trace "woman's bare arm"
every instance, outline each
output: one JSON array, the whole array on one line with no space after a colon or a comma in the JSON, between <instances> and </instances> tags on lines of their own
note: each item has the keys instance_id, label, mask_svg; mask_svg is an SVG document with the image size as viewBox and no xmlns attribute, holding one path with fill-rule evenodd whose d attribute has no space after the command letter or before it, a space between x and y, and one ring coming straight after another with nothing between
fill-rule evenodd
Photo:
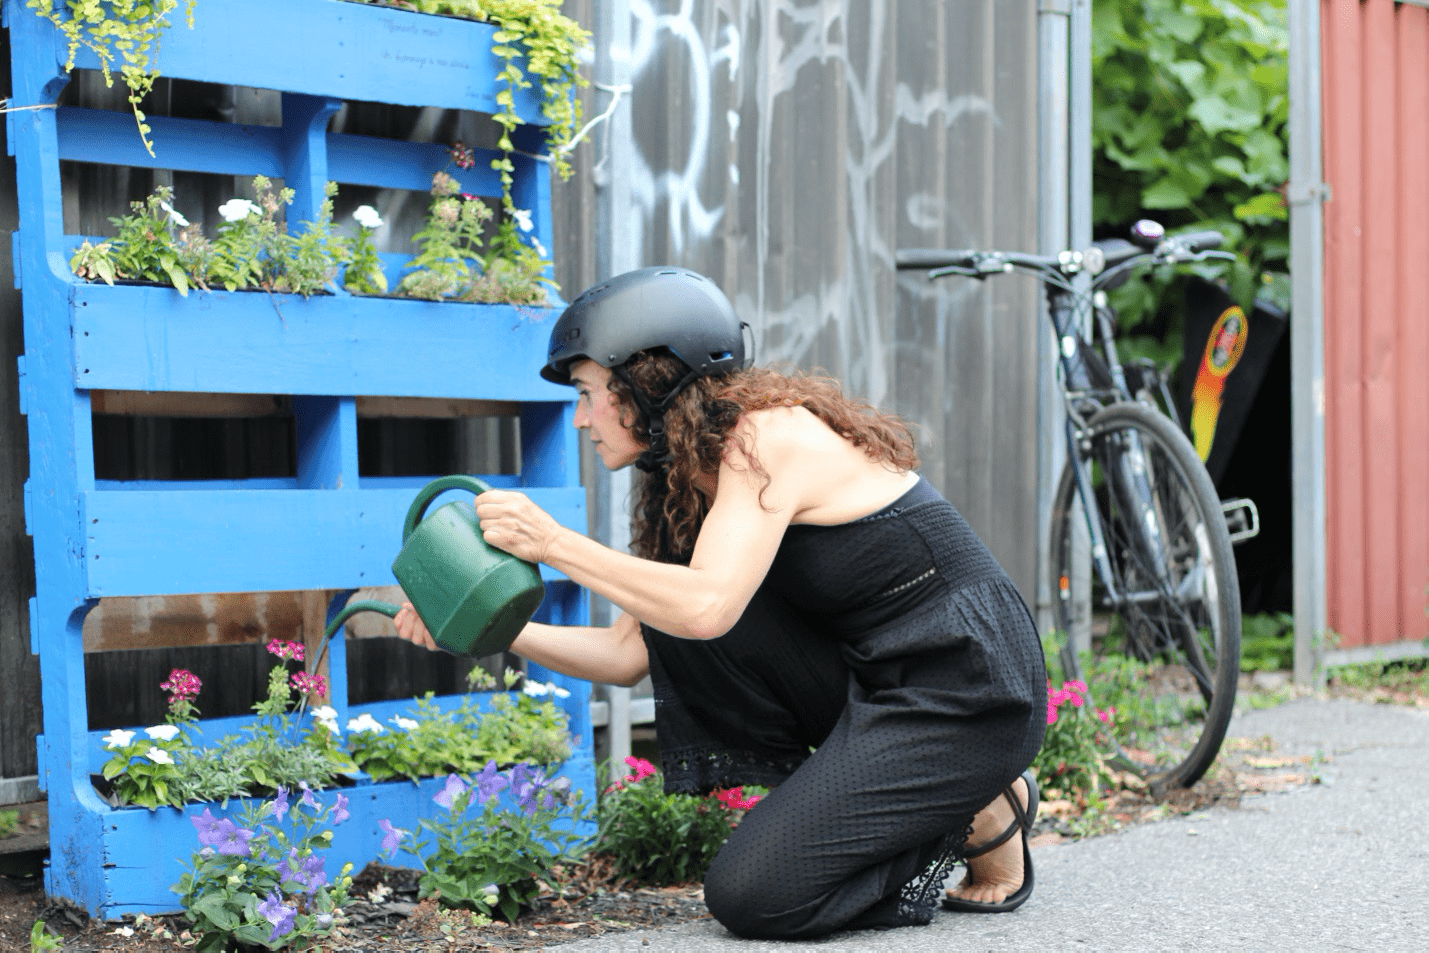
<instances>
[{"instance_id":1,"label":"woman's bare arm","mask_svg":"<svg viewBox=\"0 0 1429 953\"><path fill-rule=\"evenodd\" d=\"M763 477L727 460L719 472L717 494L703 525L689 566L664 564L619 553L559 524L521 493L493 490L477 498L477 509L486 541L528 560L545 562L658 630L678 637L704 639L721 636L737 621L766 574L794 511L794 494L780 491L775 454L761 453L761 461L773 479L767 491Z\"/></svg>"},{"instance_id":2,"label":"woman's bare arm","mask_svg":"<svg viewBox=\"0 0 1429 953\"><path fill-rule=\"evenodd\" d=\"M637 619L623 613L611 627L557 626L531 622L526 625L511 646L512 651L547 668L565 675L599 683L631 686L648 675L648 657ZM409 602L405 603L394 620L400 638L435 651L439 648Z\"/></svg>"}]
</instances>

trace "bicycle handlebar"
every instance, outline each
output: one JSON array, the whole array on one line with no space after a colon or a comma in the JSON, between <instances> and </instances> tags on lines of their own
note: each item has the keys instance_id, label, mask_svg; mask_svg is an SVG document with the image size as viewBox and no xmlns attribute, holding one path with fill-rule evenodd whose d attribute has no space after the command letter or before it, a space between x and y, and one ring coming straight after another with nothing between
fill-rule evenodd
<instances>
[{"instance_id":1,"label":"bicycle handlebar","mask_svg":"<svg viewBox=\"0 0 1429 953\"><path fill-rule=\"evenodd\" d=\"M975 256L980 253L970 250L924 249L898 249L895 254L896 267L900 269L934 269L948 267L973 267Z\"/></svg>"},{"instance_id":2,"label":"bicycle handlebar","mask_svg":"<svg viewBox=\"0 0 1429 953\"><path fill-rule=\"evenodd\" d=\"M1102 276L1099 280L1111 277L1110 273L1150 263L1171 264L1198 261L1208 258L1234 259L1234 254L1213 251L1224 241L1223 234L1213 229L1165 237L1152 249L1142 249L1122 240L1101 241L1084 253L1065 251L1056 256L1049 256L1000 251L926 249L900 249L895 252L895 265L899 270L914 269L931 271L930 278L956 273L979 278L1020 268L1041 272L1045 281L1050 279L1049 272L1069 276L1085 270Z\"/></svg>"},{"instance_id":3,"label":"bicycle handlebar","mask_svg":"<svg viewBox=\"0 0 1429 953\"><path fill-rule=\"evenodd\" d=\"M1220 247L1224 240L1222 233L1214 229L1187 233L1169 237L1167 241L1174 242L1184 247L1193 253Z\"/></svg>"}]
</instances>

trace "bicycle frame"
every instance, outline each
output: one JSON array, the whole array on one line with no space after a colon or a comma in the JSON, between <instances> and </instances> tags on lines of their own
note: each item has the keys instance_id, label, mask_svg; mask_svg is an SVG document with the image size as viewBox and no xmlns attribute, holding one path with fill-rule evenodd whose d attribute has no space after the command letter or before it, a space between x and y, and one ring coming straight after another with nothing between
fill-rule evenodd
<instances>
[{"instance_id":1,"label":"bicycle frame","mask_svg":"<svg viewBox=\"0 0 1429 953\"><path fill-rule=\"evenodd\" d=\"M1217 232L1164 240L1157 234L1152 249L1124 242L1100 244L1085 254L1067 250L1054 257L1000 252L944 252L954 263L931 268L929 279L956 273L981 280L991 274L1021 271L1039 278L1046 291L1049 318L1055 332L1066 415L1065 441L1091 543L1091 556L1108 603L1115 607L1163 599L1172 604L1171 581L1165 569L1165 530L1156 509L1143 446L1135 434L1130 434L1128 446L1105 467L1109 488L1131 518L1133 555L1155 582L1155 591L1125 593L1118 591L1087 462L1082 451L1090 451L1086 429L1088 419L1098 410L1114 402L1134 400L1116 350L1110 311L1097 303L1097 295L1120 276L1143 265L1172 264L1215 258L1232 259L1234 255L1210 250L1222 240ZM1102 352L1099 356L1082 335L1083 317L1089 308ZM1088 271L1094 273L1089 292L1080 292L1073 282L1074 276Z\"/></svg>"}]
</instances>

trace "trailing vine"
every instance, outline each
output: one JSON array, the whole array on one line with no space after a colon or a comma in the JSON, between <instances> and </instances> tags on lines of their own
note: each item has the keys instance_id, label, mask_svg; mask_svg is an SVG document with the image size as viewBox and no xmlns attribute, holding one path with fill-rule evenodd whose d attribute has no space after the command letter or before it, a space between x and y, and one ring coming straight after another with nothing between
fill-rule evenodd
<instances>
[{"instance_id":1,"label":"trailing vine","mask_svg":"<svg viewBox=\"0 0 1429 953\"><path fill-rule=\"evenodd\" d=\"M489 23L497 27L492 51L506 62L497 79L505 86L497 92L498 111L493 117L503 130L498 145L503 155L492 161L492 168L500 174L503 187L503 206L509 216L515 209L510 196L514 168L510 156L516 150L510 136L521 121L514 108L517 91L532 86L531 75L541 82L543 93L543 115L548 119L547 142L554 167L564 180L572 174L564 147L572 141L582 115L575 89L588 85L577 69L577 54L588 42L591 35L574 21L559 12L560 0L351 0L423 13L449 16Z\"/></svg>"},{"instance_id":2,"label":"trailing vine","mask_svg":"<svg viewBox=\"0 0 1429 953\"><path fill-rule=\"evenodd\" d=\"M54 24L68 42L66 71L72 70L77 52L82 45L98 57L106 85L113 86L112 67L117 54L120 61L119 71L129 91L128 100L133 110L141 140L152 157L153 151L145 116L139 104L150 91L159 74L154 62L162 33L170 26L168 15L179 5L179 0L26 0L26 6ZM196 0L184 0L187 25L192 30Z\"/></svg>"}]
</instances>

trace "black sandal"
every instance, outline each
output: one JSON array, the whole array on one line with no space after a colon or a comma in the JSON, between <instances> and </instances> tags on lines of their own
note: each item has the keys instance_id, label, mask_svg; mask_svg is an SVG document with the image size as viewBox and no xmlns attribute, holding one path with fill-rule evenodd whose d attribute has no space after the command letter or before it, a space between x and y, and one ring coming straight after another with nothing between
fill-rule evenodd
<instances>
[{"instance_id":1,"label":"black sandal","mask_svg":"<svg viewBox=\"0 0 1429 953\"><path fill-rule=\"evenodd\" d=\"M1039 807L1039 789L1030 770L1021 775L1027 786L1027 805L1025 809L1016 797L1013 787L1009 785L1002 794L1013 808L1014 822L994 839L964 854L965 862L992 851L1020 832L1023 839L1023 879L1020 887L1002 901L995 903L975 901L945 896L942 900L943 909L960 912L979 913L1002 913L1014 910L1023 904L1031 894L1034 881L1032 862L1028 840Z\"/></svg>"}]
</instances>

